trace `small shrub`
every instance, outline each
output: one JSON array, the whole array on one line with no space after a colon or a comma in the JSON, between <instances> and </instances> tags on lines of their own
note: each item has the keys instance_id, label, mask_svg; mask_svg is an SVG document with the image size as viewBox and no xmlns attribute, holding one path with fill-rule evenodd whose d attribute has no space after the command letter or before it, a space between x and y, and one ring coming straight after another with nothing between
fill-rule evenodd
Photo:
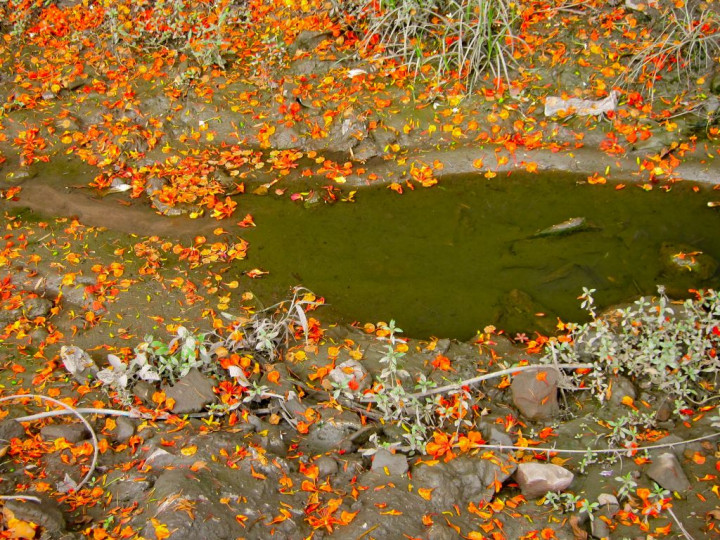
<instances>
[{"instance_id":1,"label":"small shrub","mask_svg":"<svg viewBox=\"0 0 720 540\"><path fill-rule=\"evenodd\" d=\"M720 364L720 297L715 290L696 292L696 298L687 300L681 305L673 305L660 286L658 296L652 299L642 298L626 308L616 309L604 315L597 314L592 294L596 291L585 289L582 296L582 307L587 310L592 319L589 323L570 326L571 342L560 343L554 340L549 343L544 361L562 363L592 362L598 367L589 374L584 376L596 398L603 402L608 394L609 378L616 374L634 378L646 388L674 398L676 412L701 404L716 394ZM637 422L628 422L619 428L618 436L625 437L621 434Z\"/></svg>"},{"instance_id":2,"label":"small shrub","mask_svg":"<svg viewBox=\"0 0 720 540\"><path fill-rule=\"evenodd\" d=\"M265 361L272 361L281 356L282 351L301 329L306 339L309 333L309 324L302 306L309 306L314 307L320 304L312 293L305 288L297 287L289 301L284 301L256 313L251 317L237 317L224 313L225 317L232 320L231 332L225 337L217 336L216 342L231 352L248 352Z\"/></svg>"}]
</instances>

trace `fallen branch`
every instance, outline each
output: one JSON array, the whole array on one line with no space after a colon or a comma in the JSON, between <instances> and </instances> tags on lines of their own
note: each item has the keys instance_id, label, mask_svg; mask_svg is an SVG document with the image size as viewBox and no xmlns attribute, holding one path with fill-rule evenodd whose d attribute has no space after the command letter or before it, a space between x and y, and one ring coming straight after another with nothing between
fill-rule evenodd
<instances>
[{"instance_id":1,"label":"fallen branch","mask_svg":"<svg viewBox=\"0 0 720 540\"><path fill-rule=\"evenodd\" d=\"M542 447L537 447L513 445L479 444L475 447L482 448L500 450L523 450L535 452L560 453L571 454L608 454L612 453L619 454L627 452L636 452L668 448L684 445L720 437L720 432L716 432L708 435L692 439L670 443L633 447L597 449L588 448L583 450Z\"/></svg>"},{"instance_id":2,"label":"fallen branch","mask_svg":"<svg viewBox=\"0 0 720 540\"><path fill-rule=\"evenodd\" d=\"M489 373L447 385L430 389L426 391L412 394L408 394L408 398L421 398L442 393L447 393L460 390L464 387L490 379L512 374L524 371L542 369L557 369L555 370L565 369L569 370L576 369L592 369L596 367L594 364L568 364L559 366L545 365L532 365L509 368L495 372ZM364 396L360 401L366 403L375 403L376 399L372 396Z\"/></svg>"}]
</instances>

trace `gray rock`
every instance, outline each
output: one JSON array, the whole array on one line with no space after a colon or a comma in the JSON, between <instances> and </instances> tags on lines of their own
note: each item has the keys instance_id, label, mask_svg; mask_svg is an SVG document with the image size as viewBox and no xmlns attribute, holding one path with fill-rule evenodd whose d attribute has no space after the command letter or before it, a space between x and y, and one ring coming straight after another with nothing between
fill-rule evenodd
<instances>
[{"instance_id":1,"label":"gray rock","mask_svg":"<svg viewBox=\"0 0 720 540\"><path fill-rule=\"evenodd\" d=\"M500 302L500 308L495 317L495 324L509 332L525 332L531 330L537 330L548 335L554 334L555 330L556 319L548 309L539 303L529 294L518 289L513 289L503 296ZM541 317L537 316L538 312L546 315Z\"/></svg>"},{"instance_id":2,"label":"gray rock","mask_svg":"<svg viewBox=\"0 0 720 540\"><path fill-rule=\"evenodd\" d=\"M501 430L494 426L491 426L488 431L488 442L491 444L505 446L512 446L514 443L512 439L506 432Z\"/></svg>"},{"instance_id":3,"label":"gray rock","mask_svg":"<svg viewBox=\"0 0 720 540\"><path fill-rule=\"evenodd\" d=\"M21 424L12 419L6 419L1 421L0 422L0 446L14 438L23 438L25 435L25 431Z\"/></svg>"},{"instance_id":4,"label":"gray rock","mask_svg":"<svg viewBox=\"0 0 720 540\"><path fill-rule=\"evenodd\" d=\"M619 508L619 503L617 499L614 495L607 493L601 493L598 497L597 502L600 506L594 514L594 519L590 522L592 536L599 538L610 538L611 532L606 520L599 518L604 517L611 521Z\"/></svg>"},{"instance_id":5,"label":"gray rock","mask_svg":"<svg viewBox=\"0 0 720 540\"><path fill-rule=\"evenodd\" d=\"M259 384L268 387L272 393L274 393L285 396L290 392L294 390L294 386L290 374L286 365L282 363L271 364L265 367L267 368L260 379ZM280 374L276 381L268 379L268 374L274 371Z\"/></svg>"},{"instance_id":6,"label":"gray rock","mask_svg":"<svg viewBox=\"0 0 720 540\"><path fill-rule=\"evenodd\" d=\"M77 424L56 424L44 426L39 432L44 440L54 440L59 438L63 438L68 442L74 444L87 439L91 436L84 425L79 423Z\"/></svg>"},{"instance_id":7,"label":"gray rock","mask_svg":"<svg viewBox=\"0 0 720 540\"><path fill-rule=\"evenodd\" d=\"M674 453L666 452L656 457L647 472L648 476L664 489L681 492L686 490L691 487L690 483Z\"/></svg>"},{"instance_id":8,"label":"gray rock","mask_svg":"<svg viewBox=\"0 0 720 540\"><path fill-rule=\"evenodd\" d=\"M339 469L338 464L336 460L329 456L322 456L314 462L318 469L318 474L320 478L325 478L325 477L333 475L337 473Z\"/></svg>"},{"instance_id":9,"label":"gray rock","mask_svg":"<svg viewBox=\"0 0 720 540\"><path fill-rule=\"evenodd\" d=\"M41 499L41 503L23 500L8 500L4 501L4 506L12 512L15 518L24 521L32 522L44 528L47 533L56 534L64 530L66 525L64 515L55 501L41 494L33 493L24 493L27 495L32 495Z\"/></svg>"},{"instance_id":10,"label":"gray rock","mask_svg":"<svg viewBox=\"0 0 720 540\"><path fill-rule=\"evenodd\" d=\"M672 445L668 447L675 455L679 460L684 457L685 452L690 451L691 453L704 451L701 442L683 443L683 438L673 433L662 439L663 444ZM656 460L663 451L651 452L651 459ZM676 444L678 443L682 443L684 444Z\"/></svg>"},{"instance_id":11,"label":"gray rock","mask_svg":"<svg viewBox=\"0 0 720 540\"><path fill-rule=\"evenodd\" d=\"M259 436L259 444L263 449L267 450L276 456L280 456L284 457L287 455L288 443L290 439L284 428L278 425L269 425L263 430Z\"/></svg>"},{"instance_id":12,"label":"gray rock","mask_svg":"<svg viewBox=\"0 0 720 540\"><path fill-rule=\"evenodd\" d=\"M168 526L176 538L217 539L227 539L247 536L226 507L218 502L219 495L226 487L215 477L206 471L190 474L186 469L165 470L156 480L149 514ZM142 533L143 538L156 539L154 527L145 516L146 526ZM177 510L182 503L194 509L192 514Z\"/></svg>"},{"instance_id":13,"label":"gray rock","mask_svg":"<svg viewBox=\"0 0 720 540\"><path fill-rule=\"evenodd\" d=\"M22 311L19 309L14 309L10 310L0 310L0 324L4 325L15 321L22 316Z\"/></svg>"},{"instance_id":14,"label":"gray rock","mask_svg":"<svg viewBox=\"0 0 720 540\"><path fill-rule=\"evenodd\" d=\"M134 422L129 418L120 416L115 419L116 427L109 433L109 438L114 442L125 442L134 435L136 426Z\"/></svg>"},{"instance_id":15,"label":"gray rock","mask_svg":"<svg viewBox=\"0 0 720 540\"><path fill-rule=\"evenodd\" d=\"M147 405L152 403L152 397L155 391L155 387L149 383L145 381L138 381L133 387L132 392L136 396Z\"/></svg>"},{"instance_id":16,"label":"gray rock","mask_svg":"<svg viewBox=\"0 0 720 540\"><path fill-rule=\"evenodd\" d=\"M325 31L317 31L303 30L298 35L292 45L287 49L291 55L295 55L299 51L312 51L325 40L332 38L332 33Z\"/></svg>"},{"instance_id":17,"label":"gray rock","mask_svg":"<svg viewBox=\"0 0 720 540\"><path fill-rule=\"evenodd\" d=\"M448 526L441 523L435 522L428 530L426 536L427 540L455 540L457 537L457 532L452 529Z\"/></svg>"},{"instance_id":18,"label":"gray rock","mask_svg":"<svg viewBox=\"0 0 720 540\"><path fill-rule=\"evenodd\" d=\"M116 470L110 472L107 476L105 480L104 486L112 496L114 501L123 502L138 501L143 499L145 494L151 489L152 483L147 476L131 470L127 472Z\"/></svg>"},{"instance_id":19,"label":"gray rock","mask_svg":"<svg viewBox=\"0 0 720 540\"><path fill-rule=\"evenodd\" d=\"M60 350L60 356L65 367L72 376L81 384L87 383L89 379L97 374L98 369L95 363L89 355L85 351L78 347L74 346L62 346Z\"/></svg>"},{"instance_id":20,"label":"gray rock","mask_svg":"<svg viewBox=\"0 0 720 540\"><path fill-rule=\"evenodd\" d=\"M292 397L285 402L284 405L285 410L294 418L300 417L304 416L304 415L308 408L309 407L295 397Z\"/></svg>"},{"instance_id":21,"label":"gray rock","mask_svg":"<svg viewBox=\"0 0 720 540\"><path fill-rule=\"evenodd\" d=\"M588 229L589 225L586 218L582 217L574 217L541 230L530 237L534 238L553 237L570 235L578 232L582 232Z\"/></svg>"},{"instance_id":22,"label":"gray rock","mask_svg":"<svg viewBox=\"0 0 720 540\"><path fill-rule=\"evenodd\" d=\"M29 337L32 343L41 343L49 336L49 332L44 328L38 327L29 332Z\"/></svg>"},{"instance_id":23,"label":"gray rock","mask_svg":"<svg viewBox=\"0 0 720 540\"><path fill-rule=\"evenodd\" d=\"M374 454L371 467L372 471L379 470L383 471L389 475L402 475L408 472L409 467L406 456L402 454L394 454L385 449L381 448Z\"/></svg>"},{"instance_id":24,"label":"gray rock","mask_svg":"<svg viewBox=\"0 0 720 540\"><path fill-rule=\"evenodd\" d=\"M599 100L586 100L578 98L572 98L566 99L556 96L548 96L545 101L545 106L544 113L546 117L554 116L560 113L567 114L572 113L581 116L588 116L601 115L608 112L615 111L618 101L618 93L612 90L606 98Z\"/></svg>"},{"instance_id":25,"label":"gray rock","mask_svg":"<svg viewBox=\"0 0 720 540\"><path fill-rule=\"evenodd\" d=\"M560 492L566 489L572 483L574 476L569 470L557 465L532 462L519 464L515 477L523 495L527 499L532 499L540 497L551 491L556 492Z\"/></svg>"},{"instance_id":26,"label":"gray rock","mask_svg":"<svg viewBox=\"0 0 720 540\"><path fill-rule=\"evenodd\" d=\"M496 454L497 461L463 456L458 457L446 463L438 463L432 466L420 465L413 468L413 484L419 488L433 489L431 503L437 511L444 511L456 504L463 506L469 501L485 500L490 501L495 494L495 482L503 483L514 471L516 466L509 458L502 454Z\"/></svg>"},{"instance_id":27,"label":"gray rock","mask_svg":"<svg viewBox=\"0 0 720 540\"><path fill-rule=\"evenodd\" d=\"M610 402L616 405L622 402L623 398L627 396L634 400L637 394L633 383L625 377L617 375L611 382L611 391Z\"/></svg>"},{"instance_id":28,"label":"gray rock","mask_svg":"<svg viewBox=\"0 0 720 540\"><path fill-rule=\"evenodd\" d=\"M173 386L163 386L166 398L176 400L172 410L176 414L185 414L199 412L216 399L213 390L214 386L212 381L195 368L193 368Z\"/></svg>"},{"instance_id":29,"label":"gray rock","mask_svg":"<svg viewBox=\"0 0 720 540\"><path fill-rule=\"evenodd\" d=\"M38 317L45 317L49 314L51 309L53 306L53 302L45 298L40 297L26 298L23 305L23 313L28 319L32 320Z\"/></svg>"},{"instance_id":30,"label":"gray rock","mask_svg":"<svg viewBox=\"0 0 720 540\"><path fill-rule=\"evenodd\" d=\"M557 370L550 368L539 368L534 370L528 370L520 373L514 377L511 387L513 402L523 416L531 420L550 420L559 410L557 399L558 375Z\"/></svg>"},{"instance_id":31,"label":"gray rock","mask_svg":"<svg viewBox=\"0 0 720 540\"><path fill-rule=\"evenodd\" d=\"M352 450L351 436L363 427L358 415L349 411L323 410L321 414L323 419L311 425L308 435L300 443L301 448L310 452L323 453L334 450Z\"/></svg>"}]
</instances>

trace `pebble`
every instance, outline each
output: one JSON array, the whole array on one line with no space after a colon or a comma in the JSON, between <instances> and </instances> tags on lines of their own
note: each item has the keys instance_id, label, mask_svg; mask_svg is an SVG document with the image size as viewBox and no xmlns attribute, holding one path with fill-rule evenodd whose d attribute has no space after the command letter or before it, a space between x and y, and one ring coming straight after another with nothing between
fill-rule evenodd
<instances>
[{"instance_id":1,"label":"pebble","mask_svg":"<svg viewBox=\"0 0 720 540\"><path fill-rule=\"evenodd\" d=\"M513 402L524 417L530 420L549 420L558 412L559 408L557 400L558 374L556 370L551 368L537 368L539 369L524 371L514 377L511 386Z\"/></svg>"},{"instance_id":2,"label":"pebble","mask_svg":"<svg viewBox=\"0 0 720 540\"><path fill-rule=\"evenodd\" d=\"M371 470L384 470L387 475L402 475L408 472L409 467L407 457L402 454L394 454L383 448L381 448L374 454L371 467Z\"/></svg>"},{"instance_id":3,"label":"pebble","mask_svg":"<svg viewBox=\"0 0 720 540\"><path fill-rule=\"evenodd\" d=\"M167 399L173 399L175 403L172 409L173 413L178 414L184 414L200 412L208 405L214 402L216 398L213 390L214 386L212 381L195 368L193 368L173 386L162 386Z\"/></svg>"},{"instance_id":4,"label":"pebble","mask_svg":"<svg viewBox=\"0 0 720 540\"><path fill-rule=\"evenodd\" d=\"M561 492L568 488L572 482L574 477L573 473L563 467L553 464L547 464L531 462L519 464L515 477L523 495L527 499L534 499L543 496L549 492Z\"/></svg>"},{"instance_id":5,"label":"pebble","mask_svg":"<svg viewBox=\"0 0 720 540\"><path fill-rule=\"evenodd\" d=\"M686 490L691 487L690 483L674 453L666 452L656 457L647 471L648 476L664 489L681 492Z\"/></svg>"},{"instance_id":6,"label":"pebble","mask_svg":"<svg viewBox=\"0 0 720 540\"><path fill-rule=\"evenodd\" d=\"M68 442L74 444L80 442L89 438L90 436L86 428L83 424L52 424L43 427L40 431L42 438L50 441L63 438Z\"/></svg>"}]
</instances>

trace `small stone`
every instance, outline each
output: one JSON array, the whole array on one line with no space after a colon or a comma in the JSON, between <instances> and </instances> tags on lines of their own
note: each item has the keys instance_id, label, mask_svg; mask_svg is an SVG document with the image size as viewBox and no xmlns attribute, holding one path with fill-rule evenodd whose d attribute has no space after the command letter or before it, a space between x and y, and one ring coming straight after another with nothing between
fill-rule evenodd
<instances>
[{"instance_id":1,"label":"small stone","mask_svg":"<svg viewBox=\"0 0 720 540\"><path fill-rule=\"evenodd\" d=\"M296 397L292 397L285 402L284 406L285 410L295 418L298 417L304 416L304 415L308 408L308 406L303 403Z\"/></svg>"},{"instance_id":2,"label":"small stone","mask_svg":"<svg viewBox=\"0 0 720 540\"><path fill-rule=\"evenodd\" d=\"M44 440L55 440L63 437L67 442L74 444L89 438L90 436L86 428L83 424L56 424L43 427L39 432Z\"/></svg>"},{"instance_id":3,"label":"small stone","mask_svg":"<svg viewBox=\"0 0 720 540\"><path fill-rule=\"evenodd\" d=\"M32 298L29 298L24 301L23 308L23 314L30 320L40 317L45 317L49 314L51 309L53 306L53 302L45 298L39 297Z\"/></svg>"},{"instance_id":4,"label":"small stone","mask_svg":"<svg viewBox=\"0 0 720 540\"><path fill-rule=\"evenodd\" d=\"M494 445L505 446L509 447L514 445L512 438L504 431L492 426L489 430L488 442Z\"/></svg>"},{"instance_id":5,"label":"small stone","mask_svg":"<svg viewBox=\"0 0 720 540\"><path fill-rule=\"evenodd\" d=\"M428 530L426 536L427 540L453 540L457 538L457 533L449 527L440 523L435 522Z\"/></svg>"},{"instance_id":6,"label":"small stone","mask_svg":"<svg viewBox=\"0 0 720 540\"><path fill-rule=\"evenodd\" d=\"M616 511L619 507L619 502L616 496L612 494L608 493L601 493L598 497L597 502L601 507L614 508Z\"/></svg>"},{"instance_id":7,"label":"small stone","mask_svg":"<svg viewBox=\"0 0 720 540\"><path fill-rule=\"evenodd\" d=\"M134 471L113 471L107 475L104 487L112 494L114 500L120 502L128 502L142 500L144 495L152 488L152 484L147 477L140 474Z\"/></svg>"},{"instance_id":8,"label":"small stone","mask_svg":"<svg viewBox=\"0 0 720 540\"><path fill-rule=\"evenodd\" d=\"M157 448L146 458L145 463L146 466L151 466L155 468L165 468L169 466L174 464L177 460L177 456L176 456L161 448Z\"/></svg>"},{"instance_id":9,"label":"small stone","mask_svg":"<svg viewBox=\"0 0 720 540\"><path fill-rule=\"evenodd\" d=\"M459 501L492 500L496 492L496 486L505 482L515 471L516 464L506 454L496 453L493 460L484 459L463 455L449 461L437 463L431 466L424 464L413 465L412 476L412 482L415 486L432 490L431 506L437 511L441 512L451 507Z\"/></svg>"},{"instance_id":10,"label":"small stone","mask_svg":"<svg viewBox=\"0 0 720 540\"><path fill-rule=\"evenodd\" d=\"M656 416L656 420L659 422L664 422L668 421L671 417L673 413L673 405L670 399L664 399L660 405L657 409Z\"/></svg>"},{"instance_id":11,"label":"small stone","mask_svg":"<svg viewBox=\"0 0 720 540\"><path fill-rule=\"evenodd\" d=\"M601 493L598 497L597 501L599 507L590 523L592 536L598 538L610 538L611 533L608 524L619 509L619 503L617 499L613 494L607 493ZM608 520L601 519L603 517Z\"/></svg>"},{"instance_id":12,"label":"small stone","mask_svg":"<svg viewBox=\"0 0 720 540\"><path fill-rule=\"evenodd\" d=\"M312 424L308 434L301 442L302 451L321 453L336 450L352 451L351 436L363 427L359 416L351 411L339 411L326 409L321 412L321 420Z\"/></svg>"},{"instance_id":13,"label":"small stone","mask_svg":"<svg viewBox=\"0 0 720 540\"><path fill-rule=\"evenodd\" d=\"M36 344L41 343L45 341L49 335L49 332L45 328L39 327L32 330L29 334L32 343Z\"/></svg>"},{"instance_id":14,"label":"small stone","mask_svg":"<svg viewBox=\"0 0 720 540\"><path fill-rule=\"evenodd\" d=\"M25 431L21 424L12 419L7 419L0 421L0 446L8 442L13 438L23 438L25 435Z\"/></svg>"},{"instance_id":15,"label":"small stone","mask_svg":"<svg viewBox=\"0 0 720 540\"><path fill-rule=\"evenodd\" d=\"M155 387L149 383L145 381L139 381L132 387L133 394L146 404L152 404L152 397L155 391Z\"/></svg>"},{"instance_id":16,"label":"small stone","mask_svg":"<svg viewBox=\"0 0 720 540\"><path fill-rule=\"evenodd\" d=\"M194 413L202 411L206 406L215 401L215 395L213 391L214 386L211 380L205 376L197 369L193 368L173 386L162 386L167 399L172 399L175 401L172 411L176 414L183 414Z\"/></svg>"},{"instance_id":17,"label":"small stone","mask_svg":"<svg viewBox=\"0 0 720 540\"><path fill-rule=\"evenodd\" d=\"M611 533L610 529L608 525L604 520L599 518L598 516L594 516L594 519L590 522L591 531L591 535L595 538L605 539L606 538L610 538Z\"/></svg>"},{"instance_id":18,"label":"small stone","mask_svg":"<svg viewBox=\"0 0 720 540\"><path fill-rule=\"evenodd\" d=\"M114 442L125 442L135 434L135 425L131 419L122 416L115 419L116 425L114 429L110 433L109 438Z\"/></svg>"},{"instance_id":19,"label":"small stone","mask_svg":"<svg viewBox=\"0 0 720 540\"><path fill-rule=\"evenodd\" d=\"M612 90L606 98L598 100L586 100L578 98L570 98L566 99L556 96L548 96L545 101L545 108L544 113L546 117L557 115L558 113L567 114L572 113L581 116L590 116L601 115L615 110L618 102L618 93Z\"/></svg>"},{"instance_id":20,"label":"small stone","mask_svg":"<svg viewBox=\"0 0 720 540\"><path fill-rule=\"evenodd\" d=\"M401 475L406 474L409 468L406 455L400 454L394 454L385 449L381 448L374 454L372 463L371 470L384 470L389 475Z\"/></svg>"},{"instance_id":21,"label":"small stone","mask_svg":"<svg viewBox=\"0 0 720 540\"><path fill-rule=\"evenodd\" d=\"M691 275L697 280L702 281L710 279L715 273L718 267L718 263L713 257L694 246L682 244L663 243L660 252L661 261L667 274L671 276L683 276Z\"/></svg>"},{"instance_id":22,"label":"small stone","mask_svg":"<svg viewBox=\"0 0 720 540\"><path fill-rule=\"evenodd\" d=\"M550 491L555 492L559 492L563 491L572 483L574 476L570 471L558 465L531 462L519 464L515 476L523 495L527 499L534 499L543 496Z\"/></svg>"},{"instance_id":23,"label":"small stone","mask_svg":"<svg viewBox=\"0 0 720 540\"><path fill-rule=\"evenodd\" d=\"M324 478L336 474L339 470L337 461L331 457L327 456L322 456L315 461L315 464L318 468L318 474L320 478Z\"/></svg>"},{"instance_id":24,"label":"small stone","mask_svg":"<svg viewBox=\"0 0 720 540\"><path fill-rule=\"evenodd\" d=\"M647 471L648 476L664 489L681 492L686 490L691 487L690 483L674 453L666 452L654 459L652 464Z\"/></svg>"},{"instance_id":25,"label":"small stone","mask_svg":"<svg viewBox=\"0 0 720 540\"><path fill-rule=\"evenodd\" d=\"M262 435L260 435L260 447L277 456L285 457L287 454L288 443L284 440L286 434L281 426L274 425L270 425L263 430Z\"/></svg>"},{"instance_id":26,"label":"small stone","mask_svg":"<svg viewBox=\"0 0 720 540\"><path fill-rule=\"evenodd\" d=\"M637 394L633 383L625 377L621 376L616 376L612 381L610 402L617 405L622 403L623 398L628 397L634 400Z\"/></svg>"},{"instance_id":27,"label":"small stone","mask_svg":"<svg viewBox=\"0 0 720 540\"><path fill-rule=\"evenodd\" d=\"M558 372L551 368L538 368L533 370L524 371L515 376L512 382L511 387L513 402L523 416L531 420L550 420L559 410L557 399Z\"/></svg>"}]
</instances>

